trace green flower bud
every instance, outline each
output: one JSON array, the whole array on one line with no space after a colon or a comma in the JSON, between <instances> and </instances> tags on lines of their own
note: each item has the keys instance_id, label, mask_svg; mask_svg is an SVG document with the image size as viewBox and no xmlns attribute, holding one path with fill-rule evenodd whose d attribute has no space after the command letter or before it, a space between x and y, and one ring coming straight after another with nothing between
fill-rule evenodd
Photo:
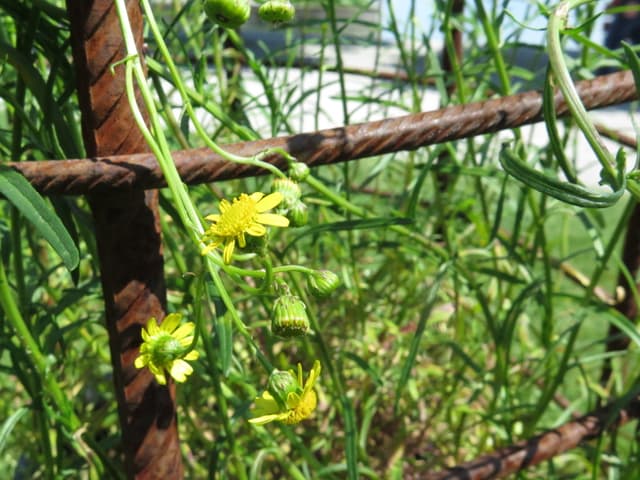
<instances>
[{"instance_id":1,"label":"green flower bud","mask_svg":"<svg viewBox=\"0 0 640 480\"><path fill-rule=\"evenodd\" d=\"M281 407L285 409L287 408L287 398L289 393L302 393L302 388L294 374L290 371L285 371L274 369L268 378L267 390Z\"/></svg>"},{"instance_id":2,"label":"green flower bud","mask_svg":"<svg viewBox=\"0 0 640 480\"><path fill-rule=\"evenodd\" d=\"M336 290L340 284L339 277L334 272L327 270L321 270L312 275L308 276L307 281L307 285L310 292L315 296L320 298L329 296L332 292Z\"/></svg>"},{"instance_id":3,"label":"green flower bud","mask_svg":"<svg viewBox=\"0 0 640 480\"><path fill-rule=\"evenodd\" d=\"M291 21L295 15L295 7L287 0L269 0L259 7L258 14L263 21L274 23L282 23Z\"/></svg>"},{"instance_id":4,"label":"green flower bud","mask_svg":"<svg viewBox=\"0 0 640 480\"><path fill-rule=\"evenodd\" d=\"M308 213L307 206L303 202L299 201L291 207L287 215L290 221L290 225L293 227L300 227L305 226L308 222Z\"/></svg>"},{"instance_id":5,"label":"green flower bud","mask_svg":"<svg viewBox=\"0 0 640 480\"><path fill-rule=\"evenodd\" d=\"M276 178L272 184L271 191L281 193L283 197L280 207L285 210L288 210L294 206L299 200L302 193L300 187L297 182L294 181L289 178Z\"/></svg>"},{"instance_id":6,"label":"green flower bud","mask_svg":"<svg viewBox=\"0 0 640 480\"><path fill-rule=\"evenodd\" d=\"M301 162L295 162L290 165L288 172L289 176L295 181L300 182L304 181L309 175L310 171L309 167L305 164Z\"/></svg>"},{"instance_id":7,"label":"green flower bud","mask_svg":"<svg viewBox=\"0 0 640 480\"><path fill-rule=\"evenodd\" d=\"M243 24L249 19L250 13L250 4L249 0L205 0L204 5L204 10L209 19L222 26L228 28L236 28Z\"/></svg>"},{"instance_id":8,"label":"green flower bud","mask_svg":"<svg viewBox=\"0 0 640 480\"><path fill-rule=\"evenodd\" d=\"M310 326L309 320L306 311L306 307L300 298L289 294L281 296L275 300L271 326L272 332L276 335L287 338L303 336L308 333Z\"/></svg>"}]
</instances>

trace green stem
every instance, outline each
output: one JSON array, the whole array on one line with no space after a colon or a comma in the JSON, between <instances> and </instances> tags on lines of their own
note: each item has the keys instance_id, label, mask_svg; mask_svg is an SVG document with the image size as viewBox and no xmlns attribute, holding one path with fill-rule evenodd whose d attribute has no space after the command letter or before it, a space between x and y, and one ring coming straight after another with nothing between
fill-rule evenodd
<instances>
[{"instance_id":1,"label":"green stem","mask_svg":"<svg viewBox=\"0 0 640 480\"><path fill-rule=\"evenodd\" d=\"M476 8L486 36L489 48L492 54L495 65L502 87L502 95L509 95L511 89L509 75L504 60L500 43L492 26L483 4L482 0L476 0Z\"/></svg>"},{"instance_id":2,"label":"green stem","mask_svg":"<svg viewBox=\"0 0 640 480\"><path fill-rule=\"evenodd\" d=\"M159 119L151 93L147 85L128 17L124 0L115 0L126 48L127 57L124 61L126 70L126 88L132 113L137 124L158 161L174 199L176 208L181 219L194 243L201 251L204 246L200 238L204 231L200 217L181 179L173 161L162 127L159 123ZM222 300L236 327L253 348L258 359L269 373L273 368L269 361L263 355L242 321L223 283L218 271L222 261L215 252L211 252L205 258L206 267ZM149 114L153 135L146 125L137 103L134 89L133 78L134 76L143 100ZM141 0L149 23L155 27L154 34L158 35L157 40L164 46L147 1ZM207 136L202 131L200 135ZM186 106L190 110L188 102ZM174 70L175 65L171 62Z\"/></svg>"},{"instance_id":3,"label":"green stem","mask_svg":"<svg viewBox=\"0 0 640 480\"><path fill-rule=\"evenodd\" d=\"M4 263L0 260L0 306L4 312L6 318L11 325L23 347L28 354L48 395L61 414L59 418L67 429L75 434L81 427L82 423L75 413L68 397L57 382L51 371L51 363L44 354L33 336L20 312L8 282ZM100 460L95 455L90 455L80 441L73 436L69 438L74 448L79 455L86 459L90 467L89 478L99 478L99 471L103 470Z\"/></svg>"},{"instance_id":4,"label":"green stem","mask_svg":"<svg viewBox=\"0 0 640 480\"><path fill-rule=\"evenodd\" d=\"M254 165L263 168L277 176L286 177L275 165L262 161L257 155L253 157L246 157L232 154L223 149L215 143L204 129L196 116L190 101L184 84L181 80L179 73L156 22L148 0L142 0L141 3L145 13L149 27L156 41L157 46L177 88L183 103L186 112L189 116L199 136L212 151L233 163ZM127 49L129 55L138 53L133 42L133 50ZM233 39L234 32L229 32ZM160 140L165 137L158 135Z\"/></svg>"},{"instance_id":5,"label":"green stem","mask_svg":"<svg viewBox=\"0 0 640 480\"><path fill-rule=\"evenodd\" d=\"M319 193L325 196L332 202L345 210L362 218L368 218L366 210L352 203L334 192L329 188L310 174L305 180L308 185ZM448 254L443 248L420 235L414 232L402 225L391 225L388 229L408 237L416 241L437 255L442 258L449 258Z\"/></svg>"},{"instance_id":6,"label":"green stem","mask_svg":"<svg viewBox=\"0 0 640 480\"><path fill-rule=\"evenodd\" d=\"M213 380L213 386L219 406L218 412L228 444L234 458L238 464L238 470L237 474L240 480L244 480L247 478L245 468L241 461L241 456L231 427L229 411L226 397L222 391L220 373L214 346L211 335L203 334L201 336L206 357L210 366L209 371ZM205 325L203 324L202 305L202 300L207 298L204 292L205 282L200 278L197 282L196 293L195 297L197 301L194 307L194 312L199 331L205 332Z\"/></svg>"},{"instance_id":7,"label":"green stem","mask_svg":"<svg viewBox=\"0 0 640 480\"><path fill-rule=\"evenodd\" d=\"M345 448L347 461L348 479L353 480L358 479L357 451L357 435L355 415L351 401L346 394L342 377L339 372L334 363L328 346L321 333L321 327L315 314L311 309L307 311L310 324L315 333L313 338L319 349L320 353L321 363L325 366L331 378L332 383L339 399L339 405L345 424ZM309 303L306 297L304 290L295 277L291 276L291 283L298 296L303 299L305 304Z\"/></svg>"},{"instance_id":8,"label":"green stem","mask_svg":"<svg viewBox=\"0 0 640 480\"><path fill-rule=\"evenodd\" d=\"M606 147L595 127L589 118L586 110L579 97L569 73L562 50L560 38L560 32L564 27L570 10L585 3L589 3L592 0L568 0L560 3L549 17L547 36L549 59L552 71L574 120L584 135L597 157L599 162L609 178L615 183L612 187L618 187L619 174L613 166L614 162L611 154Z\"/></svg>"},{"instance_id":9,"label":"green stem","mask_svg":"<svg viewBox=\"0 0 640 480\"><path fill-rule=\"evenodd\" d=\"M32 335L18 308L10 288L6 274L4 263L0 260L0 304L6 316L29 355L39 375L46 385L47 390L56 405L63 413L68 420L69 425L75 430L80 426L80 422L73 412L67 400L66 396L51 374L49 362L41 350L40 347Z\"/></svg>"}]
</instances>

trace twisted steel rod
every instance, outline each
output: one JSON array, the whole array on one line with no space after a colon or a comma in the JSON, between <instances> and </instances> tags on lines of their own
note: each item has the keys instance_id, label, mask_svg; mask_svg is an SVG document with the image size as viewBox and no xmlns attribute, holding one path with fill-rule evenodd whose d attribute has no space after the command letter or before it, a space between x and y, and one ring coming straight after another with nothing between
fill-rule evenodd
<instances>
[{"instance_id":1,"label":"twisted steel rod","mask_svg":"<svg viewBox=\"0 0 640 480\"><path fill-rule=\"evenodd\" d=\"M606 429L618 427L640 416L640 399L636 397L630 400L626 406L622 405L618 402L611 403L577 419L564 424L559 427L545 432L537 436L444 471L426 474L420 477L426 480L479 480L503 478L549 459L578 446L581 442L595 438L602 434Z\"/></svg>"},{"instance_id":2,"label":"twisted steel rod","mask_svg":"<svg viewBox=\"0 0 640 480\"><path fill-rule=\"evenodd\" d=\"M141 330L151 317L162 320L166 312L166 293L157 191L132 190L112 191L87 196L93 217L111 358L115 391L122 436L121 450L124 454L125 474L129 480L147 480L152 479L175 480L182 479L184 475L177 424L175 384L158 385L149 369L137 369L134 364L142 341ZM121 67L112 73L110 68L115 58L123 58L126 51L114 0L67 0L67 9L71 30L71 39L85 150L92 155L114 155L150 151L140 130L132 127L135 123L125 92L125 73ZM126 7L133 36L139 49L143 41L143 16L139 0L126 0ZM50 171L60 174L65 166Z\"/></svg>"},{"instance_id":3,"label":"twisted steel rod","mask_svg":"<svg viewBox=\"0 0 640 480\"><path fill-rule=\"evenodd\" d=\"M430 145L518 127L540 121L542 117L542 95L536 90L510 96L377 121L295 135L227 145L223 148L235 154L250 156L270 148L279 147L311 166L346 161L405 150L411 150ZM84 159L9 163L13 168L19 171L42 193L72 195L164 187L165 183L155 158L150 154L135 154ZM174 158L181 176L188 185L257 175L265 172L256 167L226 162L207 148L175 151ZM638 98L631 71L625 71L597 77L592 80L577 82L576 88L586 108L593 109L624 103ZM560 93L555 95L556 111L559 116L567 114L567 107ZM284 159L275 153L265 160L286 169Z\"/></svg>"}]
</instances>

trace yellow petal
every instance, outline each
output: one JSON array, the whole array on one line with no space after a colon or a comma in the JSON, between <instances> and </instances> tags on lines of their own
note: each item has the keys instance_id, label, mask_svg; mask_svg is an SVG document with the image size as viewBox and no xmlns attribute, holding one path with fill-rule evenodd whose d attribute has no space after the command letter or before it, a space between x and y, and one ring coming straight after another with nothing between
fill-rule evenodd
<instances>
[{"instance_id":1,"label":"yellow petal","mask_svg":"<svg viewBox=\"0 0 640 480\"><path fill-rule=\"evenodd\" d=\"M218 222L221 216L219 215L221 214L212 214L205 217L205 220L212 222Z\"/></svg>"},{"instance_id":2,"label":"yellow petal","mask_svg":"<svg viewBox=\"0 0 640 480\"><path fill-rule=\"evenodd\" d=\"M226 199L223 199L219 204L219 209L221 213L223 213L228 210L231 205Z\"/></svg>"},{"instance_id":3,"label":"yellow petal","mask_svg":"<svg viewBox=\"0 0 640 480\"><path fill-rule=\"evenodd\" d=\"M278 413L280 412L280 408L278 404L271 394L267 390L261 395L263 396L255 398L254 406L251 410L251 413L255 415L260 416L268 415Z\"/></svg>"},{"instance_id":4,"label":"yellow petal","mask_svg":"<svg viewBox=\"0 0 640 480\"><path fill-rule=\"evenodd\" d=\"M136 358L134 362L134 366L139 369L143 368L144 367L148 364L150 356L146 355L141 355Z\"/></svg>"},{"instance_id":5,"label":"yellow petal","mask_svg":"<svg viewBox=\"0 0 640 480\"><path fill-rule=\"evenodd\" d=\"M174 378L176 382L182 383L186 381L186 377L192 373L193 369L190 364L183 360L179 359L174 361L171 367L170 371L170 375Z\"/></svg>"},{"instance_id":6,"label":"yellow petal","mask_svg":"<svg viewBox=\"0 0 640 480\"><path fill-rule=\"evenodd\" d=\"M235 241L234 239L230 239L226 244L224 248L223 255L223 259L225 264L230 264L232 259L233 252L235 247Z\"/></svg>"},{"instance_id":7,"label":"yellow petal","mask_svg":"<svg viewBox=\"0 0 640 480\"><path fill-rule=\"evenodd\" d=\"M245 237L244 232L240 232L240 233L237 237L239 245L242 248L246 247L246 241Z\"/></svg>"},{"instance_id":8,"label":"yellow petal","mask_svg":"<svg viewBox=\"0 0 640 480\"><path fill-rule=\"evenodd\" d=\"M179 340L183 340L190 336L192 337L193 333L195 329L195 324L192 322L188 322L183 324L176 329L172 334L173 337ZM189 339L192 341L193 338Z\"/></svg>"},{"instance_id":9,"label":"yellow petal","mask_svg":"<svg viewBox=\"0 0 640 480\"><path fill-rule=\"evenodd\" d=\"M289 220L285 216L277 214L267 213L263 213L256 215L255 220L262 224L283 227L289 226Z\"/></svg>"},{"instance_id":10,"label":"yellow petal","mask_svg":"<svg viewBox=\"0 0 640 480\"><path fill-rule=\"evenodd\" d=\"M199 353L198 351L194 349L195 350L191 350L188 354L184 356L184 360L189 360L189 361L198 359L199 357Z\"/></svg>"},{"instance_id":11,"label":"yellow petal","mask_svg":"<svg viewBox=\"0 0 640 480\"><path fill-rule=\"evenodd\" d=\"M295 409L299 404L301 400L301 396L294 392L289 392L287 396L287 400L286 403L288 408L291 409Z\"/></svg>"},{"instance_id":12,"label":"yellow petal","mask_svg":"<svg viewBox=\"0 0 640 480\"><path fill-rule=\"evenodd\" d=\"M248 196L248 197L252 200L257 203L259 203L264 196L264 193L260 192L255 192Z\"/></svg>"},{"instance_id":13,"label":"yellow petal","mask_svg":"<svg viewBox=\"0 0 640 480\"><path fill-rule=\"evenodd\" d=\"M266 229L264 226L254 222L246 229L246 233L253 236L258 237L262 236L266 234Z\"/></svg>"},{"instance_id":14,"label":"yellow petal","mask_svg":"<svg viewBox=\"0 0 640 480\"><path fill-rule=\"evenodd\" d=\"M147 333L150 337L154 336L158 334L160 330L157 323L156 318L152 317L148 320L146 328L147 332Z\"/></svg>"},{"instance_id":15,"label":"yellow petal","mask_svg":"<svg viewBox=\"0 0 640 480\"><path fill-rule=\"evenodd\" d=\"M310 373L309 377L306 382L304 386L304 391L303 395L312 390L321 372L321 366L320 361L316 360Z\"/></svg>"},{"instance_id":16,"label":"yellow petal","mask_svg":"<svg viewBox=\"0 0 640 480\"><path fill-rule=\"evenodd\" d=\"M173 333L180 323L183 314L175 313L171 313L165 317L160 326L162 330L169 333Z\"/></svg>"},{"instance_id":17,"label":"yellow petal","mask_svg":"<svg viewBox=\"0 0 640 480\"><path fill-rule=\"evenodd\" d=\"M273 208L279 204L283 199L283 195L279 192L273 192L260 200L256 205L256 211L260 212L264 212Z\"/></svg>"},{"instance_id":18,"label":"yellow petal","mask_svg":"<svg viewBox=\"0 0 640 480\"><path fill-rule=\"evenodd\" d=\"M288 416L288 413L284 412L286 413L274 414L266 415L249 419L248 421L253 424L258 425L263 425L270 422L275 421L280 421L284 419Z\"/></svg>"}]
</instances>

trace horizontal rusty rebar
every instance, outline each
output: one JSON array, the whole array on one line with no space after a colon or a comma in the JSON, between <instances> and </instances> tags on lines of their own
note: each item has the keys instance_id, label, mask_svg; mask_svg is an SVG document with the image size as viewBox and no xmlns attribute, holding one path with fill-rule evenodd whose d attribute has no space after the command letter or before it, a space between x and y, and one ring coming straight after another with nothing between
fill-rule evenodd
<instances>
[{"instance_id":1,"label":"horizontal rusty rebar","mask_svg":"<svg viewBox=\"0 0 640 480\"><path fill-rule=\"evenodd\" d=\"M430 473L420 476L425 480L482 480L503 478L554 457L576 447L582 442L598 437L608 428L618 427L640 416L640 398L634 398L625 406L617 402L611 403L577 419L545 432L537 436L441 472Z\"/></svg>"},{"instance_id":2,"label":"horizontal rusty rebar","mask_svg":"<svg viewBox=\"0 0 640 480\"><path fill-rule=\"evenodd\" d=\"M426 146L522 126L540 121L542 117L542 96L537 90L510 96L377 121L289 136L225 145L225 149L237 155L250 156L270 148L280 147L311 167L406 150L413 150ZM149 153L88 159L16 162L8 164L20 172L42 193L75 195L120 190L160 188L166 185L155 157ZM227 162L207 148L175 151L174 160L185 183L196 184L257 175L266 172L256 167ZM638 98L631 71L623 71L576 83L576 88L586 108L593 109L624 103ZM567 107L560 93L555 96L556 111L559 116L566 115ZM274 154L264 159L284 169L287 165L282 157Z\"/></svg>"}]
</instances>

